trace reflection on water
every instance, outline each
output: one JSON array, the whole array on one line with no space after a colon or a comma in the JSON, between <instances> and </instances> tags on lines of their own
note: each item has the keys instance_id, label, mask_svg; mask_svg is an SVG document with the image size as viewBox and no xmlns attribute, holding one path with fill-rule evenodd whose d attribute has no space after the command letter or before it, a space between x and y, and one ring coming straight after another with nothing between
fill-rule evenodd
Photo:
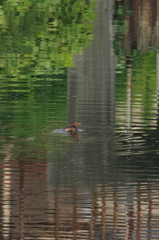
<instances>
[{"instance_id":1,"label":"reflection on water","mask_svg":"<svg viewBox=\"0 0 159 240\"><path fill-rule=\"evenodd\" d=\"M159 224L158 220L159 210L159 172L158 155L159 151L158 124L159 57L156 48L158 44L155 34L157 27L157 10L147 1L140 6L141 2L133 1L127 1L128 7L123 6L123 1L97 1L96 5L92 2L80 0L76 1L61 1L25 2L16 2L7 0L0 8L1 44L0 51L1 55L0 113L0 142L1 152L0 173L1 205L0 239L5 240L45 239L52 240L62 239L105 240L159 239ZM65 126L77 120L81 123L79 131L75 134L70 134L63 131ZM142 31L138 32L137 23ZM94 6L97 18L93 12ZM92 25L94 19L94 28Z\"/></svg>"},{"instance_id":2,"label":"reflection on water","mask_svg":"<svg viewBox=\"0 0 159 240\"><path fill-rule=\"evenodd\" d=\"M59 188L52 190L50 199L49 200L52 205L52 209L50 209L50 216L51 220L55 222L55 236L61 238L63 237L69 239L75 238L76 239L138 239L143 237L143 239L157 239L158 227L158 210L156 204L157 204L158 194L154 185L152 183L151 187L143 182L144 183L130 183L126 185L121 185L117 182L115 186L97 185L96 188L89 188L84 190L73 188Z\"/></svg>"}]
</instances>

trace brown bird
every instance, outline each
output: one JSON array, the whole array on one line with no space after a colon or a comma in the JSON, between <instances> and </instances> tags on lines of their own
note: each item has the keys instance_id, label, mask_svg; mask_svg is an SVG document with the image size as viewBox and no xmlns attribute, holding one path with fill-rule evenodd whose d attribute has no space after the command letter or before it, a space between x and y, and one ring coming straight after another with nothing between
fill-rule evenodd
<instances>
[{"instance_id":1,"label":"brown bird","mask_svg":"<svg viewBox=\"0 0 159 240\"><path fill-rule=\"evenodd\" d=\"M68 126L63 130L71 133L76 133L78 130L77 125L80 123L77 121L76 120L73 124L73 126Z\"/></svg>"}]
</instances>

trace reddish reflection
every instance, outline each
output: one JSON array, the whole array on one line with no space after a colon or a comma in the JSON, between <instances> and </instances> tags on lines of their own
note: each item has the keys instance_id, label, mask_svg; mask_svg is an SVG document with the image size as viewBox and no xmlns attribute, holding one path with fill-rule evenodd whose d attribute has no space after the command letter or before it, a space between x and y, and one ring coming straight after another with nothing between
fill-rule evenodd
<instances>
[{"instance_id":1,"label":"reddish reflection","mask_svg":"<svg viewBox=\"0 0 159 240\"><path fill-rule=\"evenodd\" d=\"M125 238L129 240L133 238L138 240L142 239L142 234L148 231L149 238L154 238L154 234L159 234L158 225L158 216L159 212L157 203L158 199L158 185L154 183L150 183L144 182L128 184L116 183L111 187L106 184L80 188L74 187L65 187L61 185L52 188L47 191L46 166L45 162L39 163L28 161L21 158L12 160L9 154L1 167L1 173L3 169L1 176L2 202L2 222L1 227L3 234L3 239L18 239L23 240L29 237L36 239L42 237L45 239L89 239L93 240L100 239L121 239Z\"/></svg>"}]
</instances>

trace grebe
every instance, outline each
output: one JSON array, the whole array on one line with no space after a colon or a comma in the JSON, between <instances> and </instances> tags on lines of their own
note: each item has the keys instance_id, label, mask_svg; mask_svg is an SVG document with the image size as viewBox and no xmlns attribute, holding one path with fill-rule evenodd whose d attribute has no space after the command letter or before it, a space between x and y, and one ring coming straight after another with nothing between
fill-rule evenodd
<instances>
[{"instance_id":1,"label":"grebe","mask_svg":"<svg viewBox=\"0 0 159 240\"><path fill-rule=\"evenodd\" d=\"M80 123L77 121L76 120L73 124L73 126L68 126L63 130L65 131L73 133L76 133L78 130L77 125Z\"/></svg>"}]
</instances>

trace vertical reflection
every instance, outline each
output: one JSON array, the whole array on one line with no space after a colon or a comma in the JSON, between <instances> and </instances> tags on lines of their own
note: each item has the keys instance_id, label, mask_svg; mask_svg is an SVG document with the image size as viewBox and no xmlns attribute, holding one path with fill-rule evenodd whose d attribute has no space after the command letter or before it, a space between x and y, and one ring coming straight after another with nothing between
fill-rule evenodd
<instances>
[{"instance_id":1,"label":"vertical reflection","mask_svg":"<svg viewBox=\"0 0 159 240\"><path fill-rule=\"evenodd\" d=\"M117 231L118 219L118 201L117 192L118 188L116 187L114 187L114 231L116 235Z\"/></svg>"},{"instance_id":2,"label":"vertical reflection","mask_svg":"<svg viewBox=\"0 0 159 240\"><path fill-rule=\"evenodd\" d=\"M58 235L59 229L59 198L58 194L59 196L58 187L57 189L56 187L54 196L55 198L55 239L58 240L59 238L59 233Z\"/></svg>"},{"instance_id":3,"label":"vertical reflection","mask_svg":"<svg viewBox=\"0 0 159 240\"><path fill-rule=\"evenodd\" d=\"M141 229L141 196L140 183L138 183L137 188L137 239L140 240L141 238L141 231L140 233Z\"/></svg>"},{"instance_id":4,"label":"vertical reflection","mask_svg":"<svg viewBox=\"0 0 159 240\"><path fill-rule=\"evenodd\" d=\"M157 86L157 90L158 102L159 100L159 53L157 50L156 57L156 74ZM159 103L158 104L159 106Z\"/></svg>"},{"instance_id":5,"label":"vertical reflection","mask_svg":"<svg viewBox=\"0 0 159 240\"><path fill-rule=\"evenodd\" d=\"M152 239L151 232L152 229L151 228L152 214L152 202L151 193L151 189L150 184L147 185L148 195L148 224L147 222L148 227L147 225L148 231L148 240Z\"/></svg>"},{"instance_id":6,"label":"vertical reflection","mask_svg":"<svg viewBox=\"0 0 159 240\"><path fill-rule=\"evenodd\" d=\"M158 194L158 186L154 185L150 187L149 183L144 182L122 185L118 181L117 186L114 186L98 185L86 190L77 188L55 188L54 190L50 191L52 203L50 201L50 207L54 205L54 209L50 209L53 214L53 226L55 226L55 232L54 236L56 240L64 238L65 239L86 239L95 240L99 239L103 240L108 239L128 239L126 240L136 239L140 240L146 234L149 240L155 238L159 232L158 227Z\"/></svg>"},{"instance_id":7,"label":"vertical reflection","mask_svg":"<svg viewBox=\"0 0 159 240\"><path fill-rule=\"evenodd\" d=\"M96 212L96 201L94 188L92 188L91 191L91 220L90 231L91 229L90 235L91 235L90 239L93 240L94 240L95 236L95 226Z\"/></svg>"},{"instance_id":8,"label":"vertical reflection","mask_svg":"<svg viewBox=\"0 0 159 240\"><path fill-rule=\"evenodd\" d=\"M132 114L132 66L130 62L132 60L127 59L128 66L127 67L127 127L128 133L131 132L131 128Z\"/></svg>"},{"instance_id":9,"label":"vertical reflection","mask_svg":"<svg viewBox=\"0 0 159 240\"><path fill-rule=\"evenodd\" d=\"M24 238L24 166L23 159L20 164L20 191L19 189L20 193L20 214L19 212L20 216L20 240L23 240Z\"/></svg>"},{"instance_id":10,"label":"vertical reflection","mask_svg":"<svg viewBox=\"0 0 159 240\"><path fill-rule=\"evenodd\" d=\"M78 219L76 218L78 217L77 212L77 193L76 189L73 189L73 240L76 240L77 238L77 228L78 230L77 223Z\"/></svg>"},{"instance_id":11,"label":"vertical reflection","mask_svg":"<svg viewBox=\"0 0 159 240\"><path fill-rule=\"evenodd\" d=\"M113 126L114 122L115 112L114 113L115 105L115 66L114 62L113 41L113 27L112 23L113 13L113 7L114 1L110 0L106 1L102 0L98 0L95 10L97 14L97 18L94 22L94 38L92 42L90 47L86 48L84 53L80 56L75 56L75 67L68 69L68 97L69 119L70 122L74 121L74 119L79 119L80 121L86 129L93 128L97 128L100 135L100 124L104 124L104 132L108 130L108 126Z\"/></svg>"},{"instance_id":12,"label":"vertical reflection","mask_svg":"<svg viewBox=\"0 0 159 240\"><path fill-rule=\"evenodd\" d=\"M11 187L10 189L11 183L11 174L10 176L11 169L10 162L9 162L11 159L11 151L13 147L13 145L7 145L5 151L6 157L4 158L3 171L2 190L3 188L2 197L2 207L3 211L2 218L2 225L3 237L4 239L8 239L9 237L10 227L11 209Z\"/></svg>"},{"instance_id":13,"label":"vertical reflection","mask_svg":"<svg viewBox=\"0 0 159 240\"><path fill-rule=\"evenodd\" d=\"M71 144L68 150L70 159L75 159L75 162L82 163L82 165L85 169L84 176L86 180L88 176L94 183L98 178L100 182L102 177L105 178L107 177L104 170L108 169L108 164L113 170L112 166L115 160L115 136L114 132L115 118L115 69L113 43L113 26L112 22L113 16L113 5L114 1L110 0L106 1L102 0L98 0L95 11L97 16L94 22L94 38L90 46L86 48L83 54L75 57L75 68L68 68L68 105L69 123L77 120L81 123L80 128L85 131L82 137L83 142L79 140L81 149L77 151L77 146ZM97 165L97 159L101 159L100 160ZM83 176L81 172L79 177ZM90 175L87 174L90 170ZM80 179L76 180L80 182Z\"/></svg>"},{"instance_id":14,"label":"vertical reflection","mask_svg":"<svg viewBox=\"0 0 159 240\"><path fill-rule=\"evenodd\" d=\"M103 192L102 197L102 208L101 206L102 210L101 208L102 214L102 240L105 240L106 236L106 203L105 192L105 188L103 185L102 190L102 194Z\"/></svg>"},{"instance_id":15,"label":"vertical reflection","mask_svg":"<svg viewBox=\"0 0 159 240\"><path fill-rule=\"evenodd\" d=\"M128 147L127 151L129 155L131 153L132 143L131 134L132 136L132 125L131 127L132 123L132 66L130 57L127 57L127 131L128 137L127 141Z\"/></svg>"},{"instance_id":16,"label":"vertical reflection","mask_svg":"<svg viewBox=\"0 0 159 240\"><path fill-rule=\"evenodd\" d=\"M126 239L129 240L133 239L134 229L135 228L134 223L134 207L133 196L130 191L128 191L129 193L127 197L128 199L126 206L127 204L127 230Z\"/></svg>"}]
</instances>

